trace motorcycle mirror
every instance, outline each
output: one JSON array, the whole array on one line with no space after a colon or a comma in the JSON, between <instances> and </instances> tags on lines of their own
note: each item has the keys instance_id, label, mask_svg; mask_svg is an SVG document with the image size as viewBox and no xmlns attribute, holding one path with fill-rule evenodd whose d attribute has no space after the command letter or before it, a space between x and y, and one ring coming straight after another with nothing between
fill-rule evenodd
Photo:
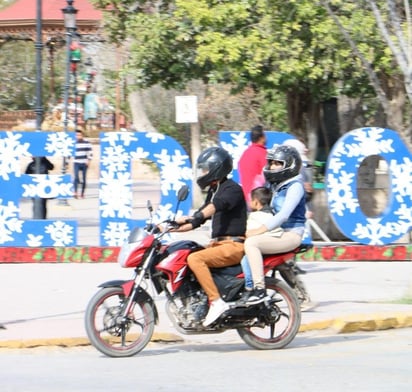
<instances>
[{"instance_id":1,"label":"motorcycle mirror","mask_svg":"<svg viewBox=\"0 0 412 392\"><path fill-rule=\"evenodd\" d=\"M178 197L178 201L180 202L186 200L188 196L189 192L189 187L187 185L183 185L179 190L177 195Z\"/></svg>"},{"instance_id":2,"label":"motorcycle mirror","mask_svg":"<svg viewBox=\"0 0 412 392\"><path fill-rule=\"evenodd\" d=\"M152 204L150 200L147 200L147 208L150 213L153 212L153 208Z\"/></svg>"},{"instance_id":3,"label":"motorcycle mirror","mask_svg":"<svg viewBox=\"0 0 412 392\"><path fill-rule=\"evenodd\" d=\"M187 199L189 192L189 188L187 185L183 185L179 190L177 194L178 201L174 214L176 216L180 203L181 202Z\"/></svg>"}]
</instances>

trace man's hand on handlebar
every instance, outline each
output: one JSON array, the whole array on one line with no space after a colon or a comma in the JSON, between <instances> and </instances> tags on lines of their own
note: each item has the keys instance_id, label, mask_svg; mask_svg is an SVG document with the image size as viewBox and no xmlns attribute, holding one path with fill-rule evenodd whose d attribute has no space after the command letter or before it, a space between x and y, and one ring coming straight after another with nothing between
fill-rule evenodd
<instances>
[{"instance_id":1,"label":"man's hand on handlebar","mask_svg":"<svg viewBox=\"0 0 412 392\"><path fill-rule=\"evenodd\" d=\"M185 217L180 217L175 220L174 223L176 224L171 231L172 232L183 232L192 230L193 228L192 223L191 225L190 221L192 218L193 217L183 216Z\"/></svg>"},{"instance_id":2,"label":"man's hand on handlebar","mask_svg":"<svg viewBox=\"0 0 412 392\"><path fill-rule=\"evenodd\" d=\"M191 230L191 228L187 229L188 228L182 228L182 226L186 226L186 221L188 217L184 218L180 218L176 220L167 220L157 225L152 225L157 227L157 231L154 232L178 232Z\"/></svg>"}]
</instances>

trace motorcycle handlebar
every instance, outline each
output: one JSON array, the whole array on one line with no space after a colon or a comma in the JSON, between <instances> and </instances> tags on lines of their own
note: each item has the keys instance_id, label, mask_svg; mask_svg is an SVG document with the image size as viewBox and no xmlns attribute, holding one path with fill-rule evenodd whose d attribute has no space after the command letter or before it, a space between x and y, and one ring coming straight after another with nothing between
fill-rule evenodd
<instances>
[{"instance_id":1,"label":"motorcycle handlebar","mask_svg":"<svg viewBox=\"0 0 412 392\"><path fill-rule=\"evenodd\" d=\"M170 227L172 229L178 229L181 225L174 220L168 220L164 222L167 223Z\"/></svg>"},{"instance_id":2,"label":"motorcycle handlebar","mask_svg":"<svg viewBox=\"0 0 412 392\"><path fill-rule=\"evenodd\" d=\"M164 227L162 231L157 224L149 223L145 226L145 231L155 234L157 234L161 232L167 232L174 229L177 229L182 225L180 224L174 220L164 220L161 225L166 223L166 227Z\"/></svg>"},{"instance_id":3,"label":"motorcycle handlebar","mask_svg":"<svg viewBox=\"0 0 412 392\"><path fill-rule=\"evenodd\" d=\"M150 233L156 234L160 232L160 230L158 226L154 224L150 223L146 225L145 230L148 232L152 232Z\"/></svg>"}]
</instances>

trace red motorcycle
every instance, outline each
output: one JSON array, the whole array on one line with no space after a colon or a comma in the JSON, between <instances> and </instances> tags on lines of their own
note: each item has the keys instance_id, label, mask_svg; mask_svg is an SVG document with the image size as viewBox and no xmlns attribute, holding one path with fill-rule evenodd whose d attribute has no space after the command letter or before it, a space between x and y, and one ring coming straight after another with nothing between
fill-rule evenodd
<instances>
[{"instance_id":1,"label":"red motorcycle","mask_svg":"<svg viewBox=\"0 0 412 392\"><path fill-rule=\"evenodd\" d=\"M244 280L240 265L213 269L212 274L223 298L231 307L210 326L204 327L202 323L208 311L208 301L206 295L187 265L187 257L191 253L204 248L193 240L182 240L164 244L164 235L177 226L173 220L165 221L162 233L154 224L149 224L144 228L137 228L132 231L127 242L120 251L118 260L121 266L127 268L134 268L134 277L129 280L113 280L100 284L101 289L91 298L85 313L85 326L89 340L94 347L105 355L113 357L125 357L134 355L144 349L151 339L159 316L156 305L148 290L152 286L158 294L164 293L166 297L166 312L178 332L185 335L195 334L220 333L235 328L243 341L253 348L263 350L284 348L292 341L298 332L301 321L301 313L298 299L294 291L284 282L277 279L275 274L279 266L286 265L286 261L294 258L297 250L283 254L269 255L264 258L268 299L258 304L246 306L238 303L244 289ZM177 211L180 202L188 197L188 187L182 187L178 193ZM148 207L151 216L153 209L148 201Z\"/></svg>"}]
</instances>

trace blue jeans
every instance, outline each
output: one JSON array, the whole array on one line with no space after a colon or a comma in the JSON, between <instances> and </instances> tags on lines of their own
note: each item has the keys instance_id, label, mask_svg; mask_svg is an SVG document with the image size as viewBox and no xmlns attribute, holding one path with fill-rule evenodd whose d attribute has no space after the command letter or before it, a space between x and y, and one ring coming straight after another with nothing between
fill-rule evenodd
<instances>
[{"instance_id":1,"label":"blue jeans","mask_svg":"<svg viewBox=\"0 0 412 392\"><path fill-rule=\"evenodd\" d=\"M245 284L245 288L249 290L253 289L254 285L253 284L252 274L247 256L246 255L242 257L241 264L241 265L244 276Z\"/></svg>"},{"instance_id":2,"label":"blue jeans","mask_svg":"<svg viewBox=\"0 0 412 392\"><path fill-rule=\"evenodd\" d=\"M74 166L74 191L76 195L77 193L79 184L81 184L81 195L84 196L84 194L86 187L86 178L87 170L88 166L86 164L82 163L76 163L75 161ZM80 181L80 172L81 174L82 179Z\"/></svg>"}]
</instances>

